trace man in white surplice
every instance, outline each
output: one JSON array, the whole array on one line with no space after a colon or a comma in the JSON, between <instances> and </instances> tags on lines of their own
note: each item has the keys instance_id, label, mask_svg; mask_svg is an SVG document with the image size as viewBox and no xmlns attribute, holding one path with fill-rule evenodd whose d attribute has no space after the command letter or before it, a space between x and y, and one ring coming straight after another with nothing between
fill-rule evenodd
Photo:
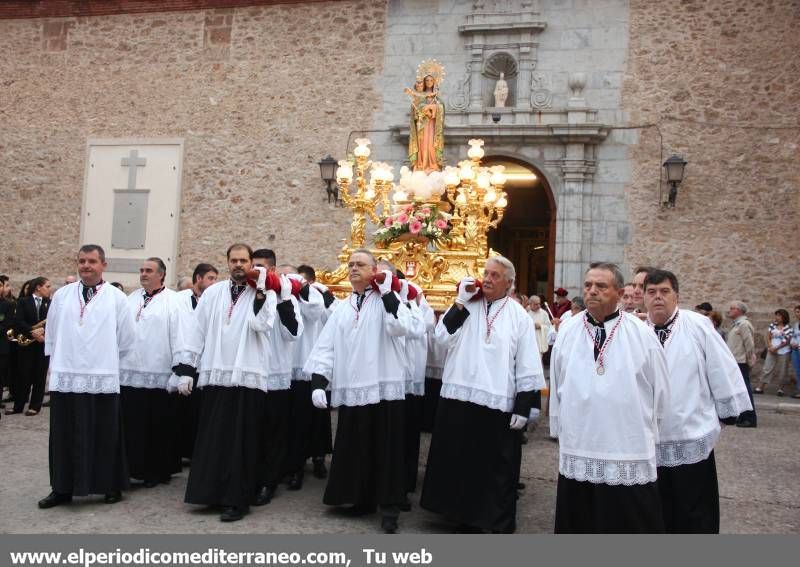
<instances>
[{"instance_id":1,"label":"man in white surplice","mask_svg":"<svg viewBox=\"0 0 800 567\"><path fill-rule=\"evenodd\" d=\"M325 387L330 386L331 405L338 408L338 422L332 460L323 502L333 506L354 505L347 511L352 514L368 514L380 507L384 532L394 533L398 526L399 509L405 498L406 490L404 458L405 451L404 424L406 381L408 377L404 337L410 332L411 320L409 310L401 305L398 294L392 290L393 276L389 271L383 272L383 283L373 285L377 270L375 258L369 250L357 249L351 255L348 262L348 273L353 292L347 301L342 301L328 320L302 371L312 376L312 398L316 407L327 407Z\"/></svg>"},{"instance_id":2,"label":"man in white surplice","mask_svg":"<svg viewBox=\"0 0 800 567\"><path fill-rule=\"evenodd\" d=\"M50 356L50 478L52 493L38 503L40 508L48 508L71 501L73 495L104 494L106 503L115 503L121 499L121 491L130 485L125 457L120 405L119 361L134 345L133 321L123 292L101 279L107 265L104 251L101 246L89 244L81 247L77 257L80 281L66 285L56 292L49 309L45 340L45 353Z\"/></svg>"},{"instance_id":3,"label":"man in white surplice","mask_svg":"<svg viewBox=\"0 0 800 567\"><path fill-rule=\"evenodd\" d=\"M658 482L664 516L665 529L669 533L719 533L720 518L718 485L714 453L714 448L721 431L720 420L725 419L735 423L737 417L752 407L737 364L726 344L705 316L690 310L679 309L678 280L674 273L654 268L647 273L644 283L644 300L648 315L648 322L663 346L670 374L670 386L673 394L661 425L657 450Z\"/></svg>"},{"instance_id":4,"label":"man in white surplice","mask_svg":"<svg viewBox=\"0 0 800 567\"><path fill-rule=\"evenodd\" d=\"M559 463L555 523L555 533L620 533L663 532L664 528L656 471L656 444L659 439L659 423L669 407L669 382L663 349L651 329L635 316L617 311L619 300L624 290L624 279L617 265L607 263L593 263L584 275L584 299L588 310L576 314L560 327L551 360L550 431L559 441Z\"/></svg>"},{"instance_id":5,"label":"man in white surplice","mask_svg":"<svg viewBox=\"0 0 800 567\"><path fill-rule=\"evenodd\" d=\"M231 279L218 282L204 291L195 313L197 323L192 348L200 354L198 388L203 390L202 404L196 442L185 497L187 503L224 507L219 520L226 522L239 520L248 512L260 480L258 471L263 452L263 422L269 378L268 337L273 328L276 314L277 297L274 291L266 288L267 271L260 267L258 280L251 286L246 276L252 267L253 251L248 245L239 243L228 248L227 256ZM185 394L192 383L188 380L180 384L179 389Z\"/></svg>"},{"instance_id":6,"label":"man in white surplice","mask_svg":"<svg viewBox=\"0 0 800 567\"><path fill-rule=\"evenodd\" d=\"M546 385L532 321L521 305L509 296L515 280L515 268L509 260L500 256L487 259L480 294L473 278L465 278L459 284L457 301L442 317L435 330L437 341L449 346L442 378L442 384L421 499L421 506L457 522L462 530L507 533L515 532L517 488L521 458L521 431L525 426L537 391Z\"/></svg>"},{"instance_id":7,"label":"man in white surplice","mask_svg":"<svg viewBox=\"0 0 800 567\"><path fill-rule=\"evenodd\" d=\"M177 396L169 393L175 389L180 376L194 377L197 355L189 351L186 339L192 330L193 321L189 312L181 305L178 293L165 287L166 266L160 258L152 257L145 260L140 268L140 282L142 287L129 294L128 303L133 320L136 338L133 348L120 361L121 400L126 446L130 476L143 481L145 487L151 488L162 482L168 482L172 475L181 471L181 461L177 444Z\"/></svg>"}]
</instances>

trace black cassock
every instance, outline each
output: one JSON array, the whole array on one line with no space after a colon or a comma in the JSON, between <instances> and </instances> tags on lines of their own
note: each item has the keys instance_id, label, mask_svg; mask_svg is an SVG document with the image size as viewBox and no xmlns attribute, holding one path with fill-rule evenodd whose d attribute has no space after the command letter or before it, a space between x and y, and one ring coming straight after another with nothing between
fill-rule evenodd
<instances>
[{"instance_id":1,"label":"black cassock","mask_svg":"<svg viewBox=\"0 0 800 567\"><path fill-rule=\"evenodd\" d=\"M169 480L171 475L180 472L181 464L178 443L178 432L177 395L160 388L140 388L121 386L121 402L123 418L125 426L125 443L130 477L146 481L163 482Z\"/></svg>"},{"instance_id":2,"label":"black cassock","mask_svg":"<svg viewBox=\"0 0 800 567\"><path fill-rule=\"evenodd\" d=\"M398 506L405 500L406 492L405 443L405 400L382 401L362 406L339 406L336 436L328 481L323 500L326 505L340 505L352 504L363 508L388 507Z\"/></svg>"},{"instance_id":3,"label":"black cassock","mask_svg":"<svg viewBox=\"0 0 800 567\"><path fill-rule=\"evenodd\" d=\"M192 504L246 507L251 503L260 482L259 466L262 461L263 439L263 421L267 394L261 390L241 387L206 386L203 391L201 415L184 502Z\"/></svg>"},{"instance_id":4,"label":"black cassock","mask_svg":"<svg viewBox=\"0 0 800 567\"><path fill-rule=\"evenodd\" d=\"M312 387L310 381L292 380L289 396L289 410L290 416L288 436L288 451L285 463L285 473L291 473L302 472L306 461L310 457L322 457L332 452L332 438L331 415L330 407L323 409L315 408L311 402Z\"/></svg>"},{"instance_id":5,"label":"black cassock","mask_svg":"<svg viewBox=\"0 0 800 567\"><path fill-rule=\"evenodd\" d=\"M520 433L509 428L511 413L452 399L440 398L438 405L420 503L423 508L444 515L447 520L493 532L512 533L515 529L517 487L521 454Z\"/></svg>"},{"instance_id":6,"label":"black cassock","mask_svg":"<svg viewBox=\"0 0 800 567\"><path fill-rule=\"evenodd\" d=\"M124 444L120 394L65 393L53 391L51 395L49 457L51 486L55 492L77 496L93 494L109 494L129 488L129 477Z\"/></svg>"},{"instance_id":7,"label":"black cassock","mask_svg":"<svg viewBox=\"0 0 800 567\"><path fill-rule=\"evenodd\" d=\"M709 456L700 462L672 467L657 467L658 483L664 520L664 525L666 533L719 533L720 525L719 496L717 474L713 449Z\"/></svg>"}]
</instances>

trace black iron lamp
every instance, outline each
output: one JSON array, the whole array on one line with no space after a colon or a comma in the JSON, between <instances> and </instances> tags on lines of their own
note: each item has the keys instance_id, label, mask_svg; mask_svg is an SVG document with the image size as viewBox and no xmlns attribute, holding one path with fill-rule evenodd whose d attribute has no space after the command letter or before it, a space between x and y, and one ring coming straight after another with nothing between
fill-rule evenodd
<instances>
[{"instance_id":1,"label":"black iron lamp","mask_svg":"<svg viewBox=\"0 0 800 567\"><path fill-rule=\"evenodd\" d=\"M338 193L338 185L336 185L336 171L338 163L337 160L328 155L325 158L321 159L318 163L322 180L326 183L326 190L329 204L333 199L334 205L340 205Z\"/></svg>"},{"instance_id":2,"label":"black iron lamp","mask_svg":"<svg viewBox=\"0 0 800 567\"><path fill-rule=\"evenodd\" d=\"M662 164L666 171L667 181L670 185L670 189L668 199L668 206L674 208L677 195L678 188L684 177L685 167L687 163L683 158L674 154Z\"/></svg>"}]
</instances>

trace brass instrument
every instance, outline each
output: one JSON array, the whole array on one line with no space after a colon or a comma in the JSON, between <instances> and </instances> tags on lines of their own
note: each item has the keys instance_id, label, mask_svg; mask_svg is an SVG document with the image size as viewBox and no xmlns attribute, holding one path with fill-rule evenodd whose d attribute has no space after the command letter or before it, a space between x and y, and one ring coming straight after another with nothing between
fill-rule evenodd
<instances>
[{"instance_id":1,"label":"brass instrument","mask_svg":"<svg viewBox=\"0 0 800 567\"><path fill-rule=\"evenodd\" d=\"M14 329L10 328L6 333L7 339L11 342L16 342L18 346L25 347L37 341L36 340L27 336L23 333L16 333ZM42 328L45 328L46 323L46 319L45 319L31 326L31 331Z\"/></svg>"}]
</instances>

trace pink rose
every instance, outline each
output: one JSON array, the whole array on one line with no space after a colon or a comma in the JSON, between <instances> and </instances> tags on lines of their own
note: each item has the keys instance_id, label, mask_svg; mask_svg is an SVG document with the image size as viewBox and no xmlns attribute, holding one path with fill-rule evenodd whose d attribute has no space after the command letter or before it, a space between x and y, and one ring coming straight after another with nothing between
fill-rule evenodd
<instances>
[{"instance_id":1,"label":"pink rose","mask_svg":"<svg viewBox=\"0 0 800 567\"><path fill-rule=\"evenodd\" d=\"M431 212L430 208L429 208L426 207L421 210L421 214L425 217L429 217Z\"/></svg>"},{"instance_id":2,"label":"pink rose","mask_svg":"<svg viewBox=\"0 0 800 567\"><path fill-rule=\"evenodd\" d=\"M397 222L400 224L405 224L409 219L408 215L404 213L401 213L397 218Z\"/></svg>"},{"instance_id":3,"label":"pink rose","mask_svg":"<svg viewBox=\"0 0 800 567\"><path fill-rule=\"evenodd\" d=\"M443 219L437 219L435 223L435 226L439 229L443 230L447 228L447 221Z\"/></svg>"},{"instance_id":4,"label":"pink rose","mask_svg":"<svg viewBox=\"0 0 800 567\"><path fill-rule=\"evenodd\" d=\"M422 228L422 223L417 220L415 220L410 223L409 228L410 232L413 234L419 234Z\"/></svg>"},{"instance_id":5,"label":"pink rose","mask_svg":"<svg viewBox=\"0 0 800 567\"><path fill-rule=\"evenodd\" d=\"M404 213L410 214L413 210L413 205L409 204L403 207L403 210L406 212Z\"/></svg>"},{"instance_id":6,"label":"pink rose","mask_svg":"<svg viewBox=\"0 0 800 567\"><path fill-rule=\"evenodd\" d=\"M387 217L385 221L385 227L390 228L393 226L394 222L393 218L391 217Z\"/></svg>"}]
</instances>

